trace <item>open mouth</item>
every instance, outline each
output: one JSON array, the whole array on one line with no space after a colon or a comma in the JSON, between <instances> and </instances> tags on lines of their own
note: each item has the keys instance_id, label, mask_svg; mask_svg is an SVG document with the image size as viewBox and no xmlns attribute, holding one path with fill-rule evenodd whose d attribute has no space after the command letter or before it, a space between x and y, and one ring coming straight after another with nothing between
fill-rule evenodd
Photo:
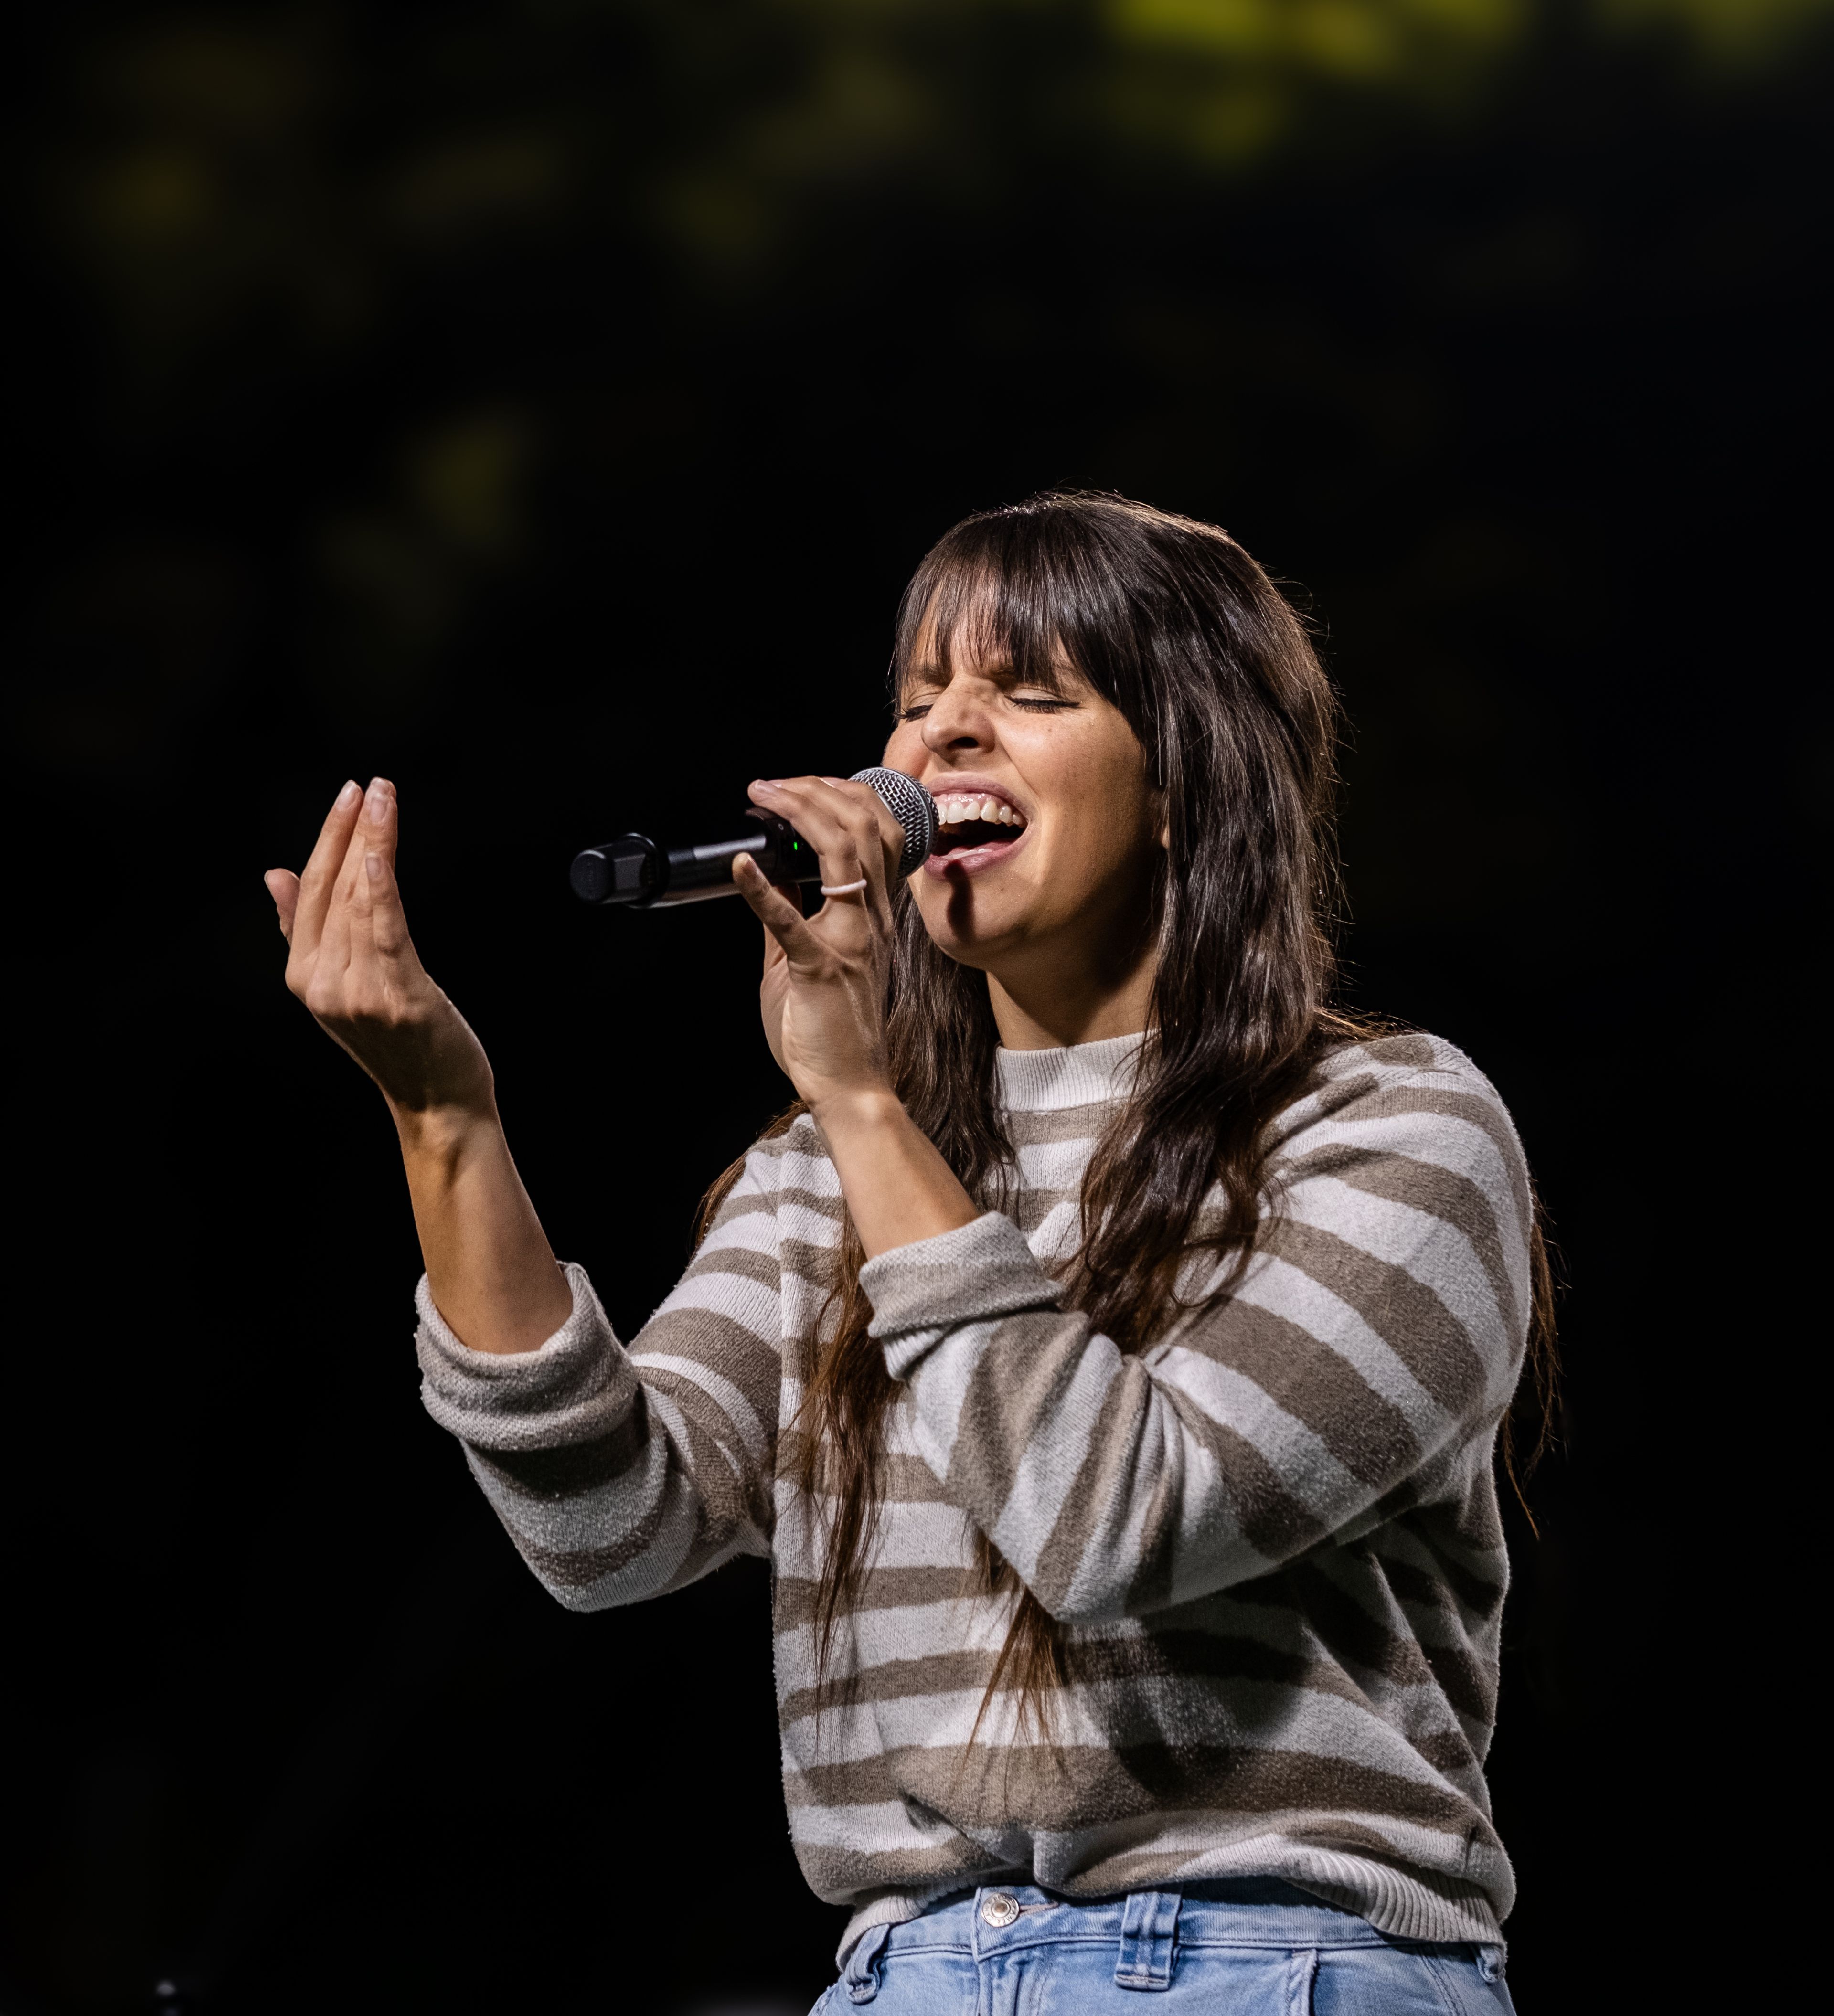
<instances>
[{"instance_id":1,"label":"open mouth","mask_svg":"<svg viewBox=\"0 0 1834 2016\"><path fill-rule=\"evenodd\" d=\"M989 859L1007 851L1023 836L1027 823L1024 815L1005 799L989 794L944 792L935 794L939 825L931 859L932 866L977 859Z\"/></svg>"}]
</instances>

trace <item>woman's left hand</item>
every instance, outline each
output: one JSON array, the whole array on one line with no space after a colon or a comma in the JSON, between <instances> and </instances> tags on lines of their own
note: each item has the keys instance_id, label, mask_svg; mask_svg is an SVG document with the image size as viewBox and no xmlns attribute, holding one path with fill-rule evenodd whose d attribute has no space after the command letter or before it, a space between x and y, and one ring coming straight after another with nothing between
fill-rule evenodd
<instances>
[{"instance_id":1,"label":"woman's left hand","mask_svg":"<svg viewBox=\"0 0 1834 2016\"><path fill-rule=\"evenodd\" d=\"M741 855L734 863L734 880L766 928L761 1003L765 1030L775 1057L817 1116L839 1097L890 1091L883 1035L885 999L892 938L892 883L903 842L903 828L867 783L810 776L753 783L750 795L758 806L788 821L817 853L824 884L836 888L863 882L863 887L827 898L820 910L805 918L785 893L772 886L752 857Z\"/></svg>"}]
</instances>

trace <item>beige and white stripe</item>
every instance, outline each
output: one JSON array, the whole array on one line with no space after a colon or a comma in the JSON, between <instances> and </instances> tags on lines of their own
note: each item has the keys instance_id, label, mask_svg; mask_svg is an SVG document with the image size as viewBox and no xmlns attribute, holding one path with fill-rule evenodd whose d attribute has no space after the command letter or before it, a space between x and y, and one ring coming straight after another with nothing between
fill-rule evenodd
<instances>
[{"instance_id":1,"label":"beige and white stripe","mask_svg":"<svg viewBox=\"0 0 1834 2016\"><path fill-rule=\"evenodd\" d=\"M1000 1088L1015 1151L1000 1213L870 1262L862 1277L900 1395L888 1427L885 1505L869 1568L818 1676L814 1618L823 1520L783 1472L844 1220L838 1177L809 1121L758 1145L683 1280L626 1351L577 1268L573 1316L539 1352L506 1359L467 1352L420 1291L426 1405L456 1435L513 1541L560 1601L582 1610L636 1601L697 1579L739 1552L772 1557L784 1783L798 1855L819 1894L854 1907L847 1939L953 1889L1006 1877L1083 1898L1228 1876L1277 1875L1409 1939L1494 1940L1514 1888L1482 1777L1495 1712L1498 1633L1507 1571L1492 1473L1493 1439L1522 1363L1529 1300L1530 1187L1519 1142L1495 1091L1452 1046L1416 1035L1344 1048L1277 1128L1275 1200L1249 1271L1232 1294L1130 1357L1061 1303L1055 1279L1076 1247L1082 1172L1137 1063L1139 1039L1000 1057ZM974 1532L985 1531L1065 1629L1067 1675L1046 1741L998 1695L968 1744L1008 1618L975 1573Z\"/></svg>"}]
</instances>

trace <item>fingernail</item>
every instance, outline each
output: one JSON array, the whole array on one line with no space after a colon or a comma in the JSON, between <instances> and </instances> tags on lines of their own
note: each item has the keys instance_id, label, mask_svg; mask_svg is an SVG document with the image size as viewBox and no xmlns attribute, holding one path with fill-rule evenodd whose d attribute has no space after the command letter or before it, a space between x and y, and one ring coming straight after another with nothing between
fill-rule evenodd
<instances>
[{"instance_id":1,"label":"fingernail","mask_svg":"<svg viewBox=\"0 0 1834 2016\"><path fill-rule=\"evenodd\" d=\"M366 876L371 883L380 881L382 872L382 864L379 856L372 853L366 855L365 866Z\"/></svg>"},{"instance_id":2,"label":"fingernail","mask_svg":"<svg viewBox=\"0 0 1834 2016\"><path fill-rule=\"evenodd\" d=\"M348 810L356 804L360 795L360 787L355 779L346 782L338 795L336 803L339 810Z\"/></svg>"},{"instance_id":3,"label":"fingernail","mask_svg":"<svg viewBox=\"0 0 1834 2016\"><path fill-rule=\"evenodd\" d=\"M388 798L385 792L373 785L367 795L366 806L366 816L373 825L380 826L385 821L388 808Z\"/></svg>"}]
</instances>

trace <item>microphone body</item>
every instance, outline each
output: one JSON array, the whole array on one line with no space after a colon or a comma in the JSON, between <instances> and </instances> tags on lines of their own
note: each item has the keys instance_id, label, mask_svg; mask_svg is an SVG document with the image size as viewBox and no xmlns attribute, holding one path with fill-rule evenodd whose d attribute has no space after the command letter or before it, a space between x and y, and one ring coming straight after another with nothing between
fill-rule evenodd
<instances>
[{"instance_id":1,"label":"microphone body","mask_svg":"<svg viewBox=\"0 0 1834 2016\"><path fill-rule=\"evenodd\" d=\"M580 852L571 864L569 881L575 895L589 904L640 908L667 907L739 893L731 876L734 860L741 852L752 855L770 882L819 884L822 872L815 850L784 819L755 808L748 812L749 829L735 837L702 844L675 845L634 832ZM932 851L938 827L935 802L925 788L903 773L875 767L855 773L855 780L869 783L903 826L906 838L897 872L906 877Z\"/></svg>"}]
</instances>

